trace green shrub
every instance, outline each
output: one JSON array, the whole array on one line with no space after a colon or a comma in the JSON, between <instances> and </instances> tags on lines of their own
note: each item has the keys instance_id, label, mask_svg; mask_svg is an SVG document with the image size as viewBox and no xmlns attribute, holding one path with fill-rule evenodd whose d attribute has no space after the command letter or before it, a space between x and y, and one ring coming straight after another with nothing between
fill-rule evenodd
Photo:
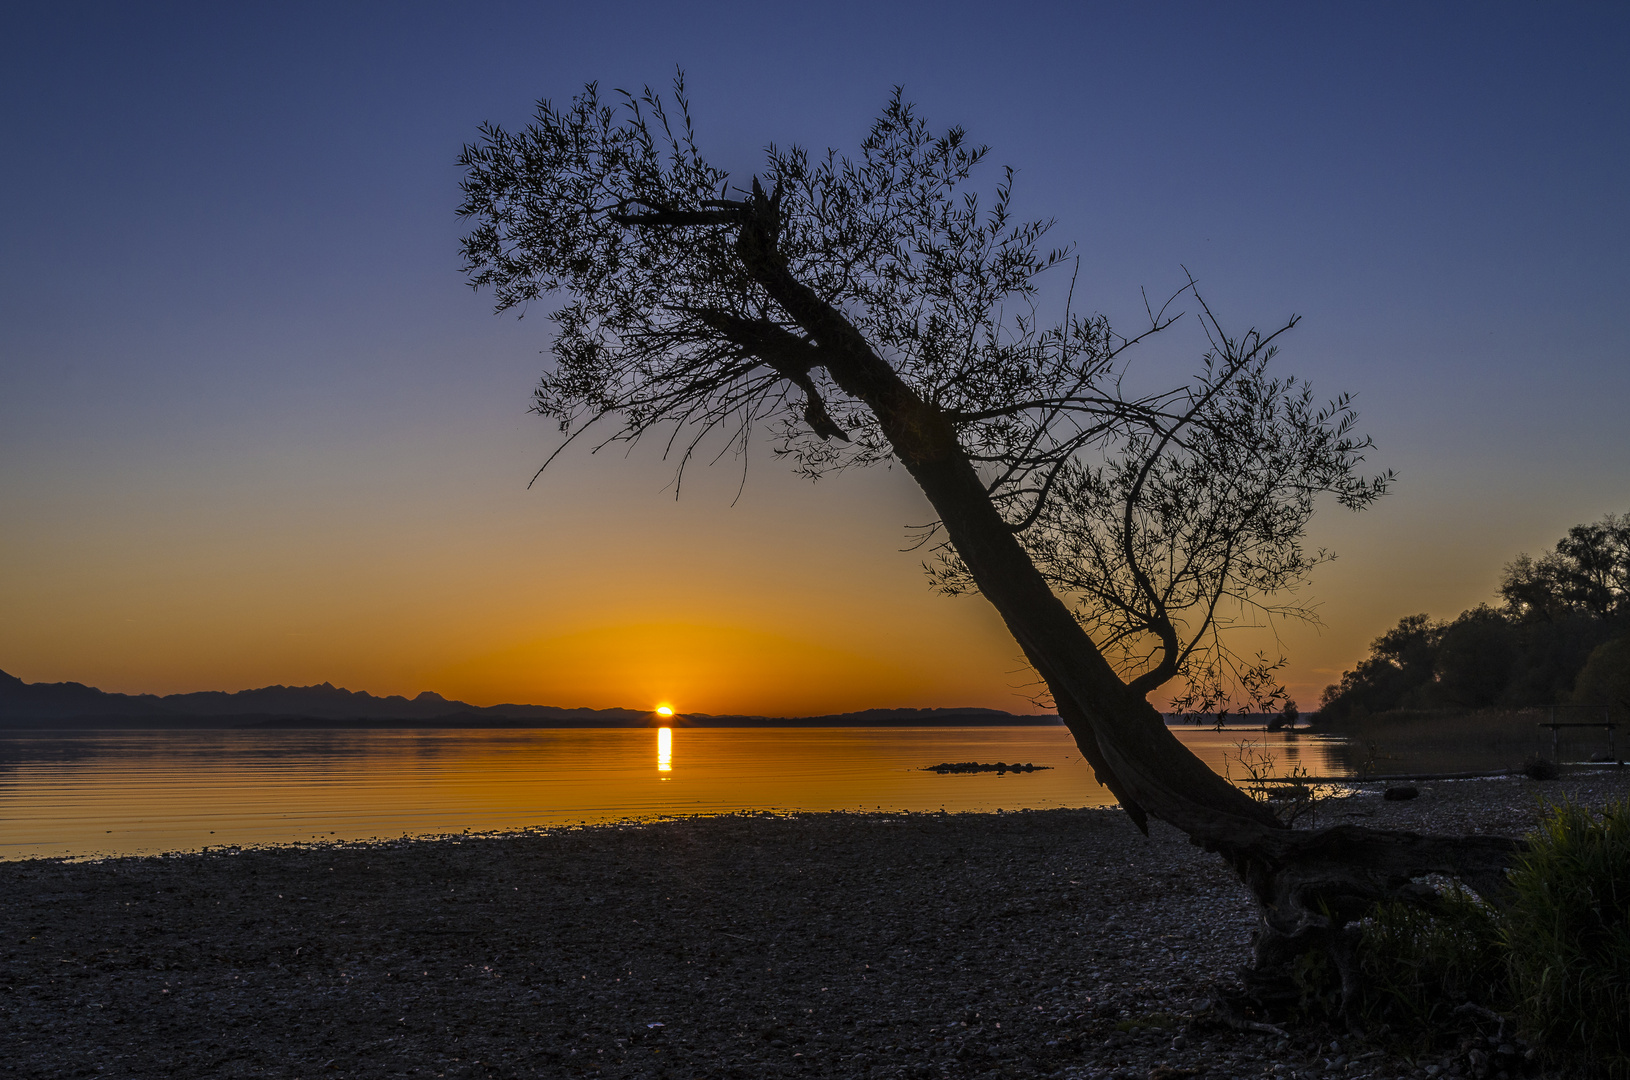
<instances>
[{"instance_id":1,"label":"green shrub","mask_svg":"<svg viewBox=\"0 0 1630 1080\"><path fill-rule=\"evenodd\" d=\"M1581 1049L1586 1059L1614 1077L1630 1077L1630 799L1609 806L1600 818L1579 805L1565 804L1554 809L1531 838L1531 847L1512 873L1513 901L1503 920L1514 1008L1526 1028L1548 1045Z\"/></svg>"},{"instance_id":2,"label":"green shrub","mask_svg":"<svg viewBox=\"0 0 1630 1080\"><path fill-rule=\"evenodd\" d=\"M1387 1033L1403 1044L1427 1045L1461 1026L1454 1018L1454 1010L1468 1000L1489 1009L1505 1004L1506 964L1499 916L1473 894L1455 884L1445 882L1434 910L1398 902L1378 904L1359 925L1355 954L1363 997L1357 1004L1365 1029ZM1290 974L1301 1012L1334 1019L1341 1005L1341 979L1333 960L1322 950L1309 950L1295 959Z\"/></svg>"},{"instance_id":3,"label":"green shrub","mask_svg":"<svg viewBox=\"0 0 1630 1080\"><path fill-rule=\"evenodd\" d=\"M1512 871L1507 906L1499 911L1457 886L1447 886L1435 911L1400 903L1380 904L1362 924L1357 954L1366 995L1361 1007L1367 1027L1385 1027L1403 1042L1432 1042L1462 1025L1454 1019L1456 1008L1467 1001L1514 1018L1526 1036L1559 1058L1583 1067L1584 1073L1630 1080L1630 799L1609 806L1600 817L1574 803L1554 807L1528 839L1531 846ZM1304 1006L1333 1008L1337 1001L1335 973L1324 957L1310 955L1297 964L1296 976Z\"/></svg>"},{"instance_id":4,"label":"green shrub","mask_svg":"<svg viewBox=\"0 0 1630 1080\"><path fill-rule=\"evenodd\" d=\"M1620 710L1630 704L1630 635L1622 635L1601 644L1593 651L1576 678L1572 698L1575 703L1611 705Z\"/></svg>"}]
</instances>

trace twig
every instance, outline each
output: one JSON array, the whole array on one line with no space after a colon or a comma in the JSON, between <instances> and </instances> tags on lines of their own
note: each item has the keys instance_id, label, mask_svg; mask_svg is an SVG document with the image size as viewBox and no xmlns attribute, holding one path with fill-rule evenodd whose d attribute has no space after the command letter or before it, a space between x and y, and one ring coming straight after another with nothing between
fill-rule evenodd
<instances>
[{"instance_id":1,"label":"twig","mask_svg":"<svg viewBox=\"0 0 1630 1080\"><path fill-rule=\"evenodd\" d=\"M1213 1005L1213 1011L1220 1020L1234 1029L1275 1035L1287 1040L1291 1037L1284 1029L1262 1022L1250 1020L1239 1014L1227 999L1216 999Z\"/></svg>"},{"instance_id":2,"label":"twig","mask_svg":"<svg viewBox=\"0 0 1630 1080\"><path fill-rule=\"evenodd\" d=\"M1466 1002L1456 1007L1453 1011L1454 1015L1470 1014L1478 1016L1484 1019L1497 1022L1498 1026L1497 1038L1503 1039L1506 1025L1506 1018L1497 1012L1471 1002Z\"/></svg>"},{"instance_id":3,"label":"twig","mask_svg":"<svg viewBox=\"0 0 1630 1080\"><path fill-rule=\"evenodd\" d=\"M1289 1034L1283 1029L1273 1025L1261 1022L1248 1020L1234 1016L1225 1014L1223 1018L1231 1027L1240 1030L1271 1034L1284 1039L1290 1039Z\"/></svg>"}]
</instances>

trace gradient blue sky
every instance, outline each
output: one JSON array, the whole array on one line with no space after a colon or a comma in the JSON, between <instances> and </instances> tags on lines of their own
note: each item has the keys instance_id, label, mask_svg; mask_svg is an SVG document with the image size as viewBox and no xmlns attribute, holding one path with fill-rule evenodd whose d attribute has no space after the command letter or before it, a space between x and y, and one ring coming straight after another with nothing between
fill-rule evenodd
<instances>
[{"instance_id":1,"label":"gradient blue sky","mask_svg":"<svg viewBox=\"0 0 1630 1080\"><path fill-rule=\"evenodd\" d=\"M687 71L704 149L742 177L769 141L852 147L897 82L935 124L961 124L1019 171L1020 204L1080 245L1081 295L1122 323L1191 269L1222 316L1241 328L1301 314L1282 361L1324 391L1353 390L1397 493L1360 518L1330 508L1314 533L1342 556L1317 579L1324 629L1288 628L1292 689L1304 705L1403 613L1449 616L1491 596L1503 562L1549 545L1571 524L1630 509L1630 334L1624 307L1630 279L1630 10L1618 5L986 4L9 5L0 26L0 611L0 667L31 681L73 679L131 692L328 681L377 692L439 691L468 699L778 712L911 704L1025 707L1016 650L980 602L929 595L901 528L927 513L898 475L842 476L810 488L767 457L751 462L745 497L732 507L737 473L692 478L677 505L657 456L572 458L526 489L554 434L525 410L548 343L546 321L496 316L459 274L456 154L483 120L523 124L536 97L567 98L587 80L628 87ZM1198 353L1192 337L1150 354L1158 365Z\"/></svg>"}]
</instances>

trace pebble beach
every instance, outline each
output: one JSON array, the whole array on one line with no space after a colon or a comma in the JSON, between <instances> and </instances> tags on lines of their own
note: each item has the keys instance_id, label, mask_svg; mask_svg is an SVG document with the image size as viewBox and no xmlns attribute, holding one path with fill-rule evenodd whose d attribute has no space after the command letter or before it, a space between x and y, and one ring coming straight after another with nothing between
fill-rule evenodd
<instances>
[{"instance_id":1,"label":"pebble beach","mask_svg":"<svg viewBox=\"0 0 1630 1080\"><path fill-rule=\"evenodd\" d=\"M1146 838L1115 808L987 814L752 814L342 845L309 845L83 861L29 860L0 863L0 1077L654 1077L1055 1078L1059 1080L1363 1077L1533 1074L1515 1046L1461 1047L1410 1058L1374 1049L1327 1030L1243 1031L1225 1025L1210 1006L1248 957L1253 907L1224 864L1158 822ZM1424 783L1414 801L1383 801L1379 785L1351 785L1323 804L1318 821L1437 832L1523 834L1546 802L1569 798L1597 806L1630 790L1623 771L1595 770L1544 783L1518 778Z\"/></svg>"}]
</instances>

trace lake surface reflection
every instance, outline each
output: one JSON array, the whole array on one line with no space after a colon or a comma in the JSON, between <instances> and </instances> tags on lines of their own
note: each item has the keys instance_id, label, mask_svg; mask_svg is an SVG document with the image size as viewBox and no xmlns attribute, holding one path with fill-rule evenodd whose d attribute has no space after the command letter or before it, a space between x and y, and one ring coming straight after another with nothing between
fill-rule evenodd
<instances>
[{"instance_id":1,"label":"lake surface reflection","mask_svg":"<svg viewBox=\"0 0 1630 1080\"><path fill-rule=\"evenodd\" d=\"M536 826L750 810L990 811L1107 804L1115 800L1096 783L1064 727L1016 728L864 728L536 730L280 730L13 732L0 734L0 858L148 853L231 846L513 830ZM1175 730L1212 768L1242 778L1236 746L1247 740L1272 757L1279 773L1298 765L1313 775L1338 773L1326 743L1262 732ZM921 769L940 762L969 761L1048 764L1052 769L1026 774L935 774Z\"/></svg>"}]
</instances>

